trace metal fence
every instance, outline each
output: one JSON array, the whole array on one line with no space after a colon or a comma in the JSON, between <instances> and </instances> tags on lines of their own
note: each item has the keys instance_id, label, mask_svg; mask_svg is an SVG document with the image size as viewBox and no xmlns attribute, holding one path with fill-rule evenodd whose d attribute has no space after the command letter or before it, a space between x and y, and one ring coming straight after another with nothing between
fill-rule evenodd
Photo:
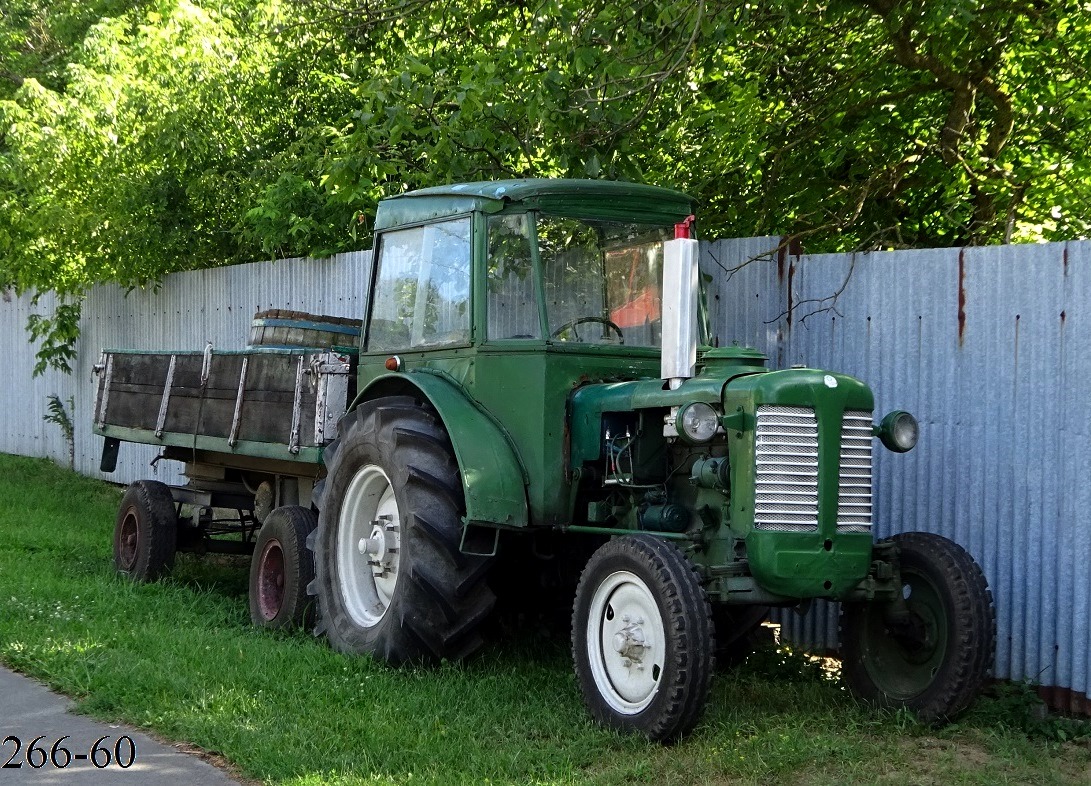
<instances>
[{"instance_id":1,"label":"metal fence","mask_svg":"<svg viewBox=\"0 0 1091 786\"><path fill-rule=\"evenodd\" d=\"M746 316L734 332L762 349L782 367L798 363L839 370L866 380L874 389L877 415L895 408L915 412L922 426L919 447L904 456L876 450L874 517L877 537L913 530L946 534L967 548L982 566L992 588L999 620L995 676L1040 683L1053 707L1088 712L1091 685L1091 454L1087 449L1091 425L1091 242L795 257L759 254L773 244L760 242L740 253L722 249L720 263L734 274L739 286L719 295ZM837 648L837 606L820 602L806 615L780 614L788 638L821 650Z\"/></svg>"},{"instance_id":2,"label":"metal fence","mask_svg":"<svg viewBox=\"0 0 1091 786\"><path fill-rule=\"evenodd\" d=\"M702 243L701 269L712 278L708 303L719 344L735 341L764 350L776 368L801 363L855 374L873 386L878 414L899 407L916 413L921 423L921 444L905 456L876 450L875 524L878 536L913 530L942 533L962 543L982 565L995 596L999 626L995 676L1050 685L1053 706L1088 710L1091 675L1091 463L1086 447L1091 426L1091 399L1084 390L1091 379L1091 242L802 257L779 253L776 237ZM59 428L43 420L49 394L74 400L76 469L96 477L101 443L90 434L92 402L91 368L103 347L197 349L209 341L222 349L244 346L252 314L265 308L287 308L339 316L362 315L370 255L358 253L321 260L289 260L171 275L156 291L97 287L85 303L78 359L72 377L50 372L32 381L33 354L24 329L29 312L50 313L54 302L46 296L37 307L11 294L0 296L0 341L9 372L0 379L4 423L0 451L67 460L68 451ZM837 609L817 603L807 616L782 615L786 634L815 648L836 648ZM124 444L114 482L147 477L156 449ZM158 476L168 483L179 479L165 461Z\"/></svg>"},{"instance_id":3,"label":"metal fence","mask_svg":"<svg viewBox=\"0 0 1091 786\"><path fill-rule=\"evenodd\" d=\"M123 443L116 472L104 476L98 469L103 440L91 433L94 390L91 371L104 348L197 350L210 341L219 349L242 349L246 344L253 315L262 309L281 308L335 316L360 317L363 313L370 268L370 252L356 252L323 259L292 259L179 273L167 276L158 287L130 291L114 286L95 286L84 303L78 354L71 377L51 370L32 381L35 348L28 344L25 326L29 313L51 313L56 301L48 295L35 307L28 296L0 298L0 350L8 360L10 373L0 377L0 398L4 405L0 452L49 457L66 464L69 451L59 427L44 421L50 394L61 397L75 426L75 467L81 473L122 483L153 476L167 483L181 482L180 466L171 461L149 466L159 451L156 447Z\"/></svg>"}]
</instances>

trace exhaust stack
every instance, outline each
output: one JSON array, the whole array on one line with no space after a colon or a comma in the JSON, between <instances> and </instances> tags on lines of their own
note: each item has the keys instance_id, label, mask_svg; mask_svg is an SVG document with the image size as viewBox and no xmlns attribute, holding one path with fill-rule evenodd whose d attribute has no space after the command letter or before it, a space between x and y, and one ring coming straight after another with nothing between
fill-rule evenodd
<instances>
[{"instance_id":1,"label":"exhaust stack","mask_svg":"<svg viewBox=\"0 0 1091 786\"><path fill-rule=\"evenodd\" d=\"M664 242L664 265L663 276L661 377L668 382L670 389L677 389L685 379L691 378L695 373L697 338L698 253L698 241L688 237L688 223L676 226L676 239Z\"/></svg>"}]
</instances>

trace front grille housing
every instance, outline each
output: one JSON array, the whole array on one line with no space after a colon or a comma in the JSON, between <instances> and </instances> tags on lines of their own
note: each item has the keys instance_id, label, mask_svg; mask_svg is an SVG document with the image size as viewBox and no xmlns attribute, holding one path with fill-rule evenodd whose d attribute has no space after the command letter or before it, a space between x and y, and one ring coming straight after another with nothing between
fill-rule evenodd
<instances>
[{"instance_id":1,"label":"front grille housing","mask_svg":"<svg viewBox=\"0 0 1091 786\"><path fill-rule=\"evenodd\" d=\"M837 520L838 532L859 532L870 533L872 526L872 413L864 411L846 411L842 420L839 477L839 490Z\"/></svg>"},{"instance_id":2,"label":"front grille housing","mask_svg":"<svg viewBox=\"0 0 1091 786\"><path fill-rule=\"evenodd\" d=\"M786 532L812 532L818 530L818 427L813 408L763 405L757 408L755 451L756 468L755 479L755 529Z\"/></svg>"},{"instance_id":3,"label":"front grille housing","mask_svg":"<svg viewBox=\"0 0 1091 786\"><path fill-rule=\"evenodd\" d=\"M756 413L754 526L756 530L783 532L816 532L818 528L819 488L818 481L819 455L819 431L814 409L808 407L760 405ZM837 530L844 533L855 532L870 533L872 524L871 493L872 439L871 412L852 410L844 412L841 428L841 445L838 475Z\"/></svg>"}]
</instances>

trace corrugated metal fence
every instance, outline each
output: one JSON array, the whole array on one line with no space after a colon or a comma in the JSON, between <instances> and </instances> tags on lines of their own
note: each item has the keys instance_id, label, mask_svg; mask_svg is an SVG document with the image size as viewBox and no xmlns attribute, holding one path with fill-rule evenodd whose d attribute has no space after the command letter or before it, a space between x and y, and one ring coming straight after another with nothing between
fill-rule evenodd
<instances>
[{"instance_id":1,"label":"corrugated metal fence","mask_svg":"<svg viewBox=\"0 0 1091 786\"><path fill-rule=\"evenodd\" d=\"M722 339L739 336L762 349L782 367L797 363L840 370L866 380L875 392L877 416L892 409L912 410L921 422L921 439L915 451L902 455L876 449L874 520L878 537L913 530L941 533L964 545L981 564L992 588L999 618L995 677L1040 682L1053 706L1088 712L1091 702L1091 532L1091 394L1091 242L797 257L768 254L772 241L752 241L749 248L722 251L720 264L736 272L737 288L721 276L719 296L738 314L718 319ZM837 608L821 602L806 615L781 614L787 637L820 649L837 648ZM706 271L718 247L715 243L704 253Z\"/></svg>"},{"instance_id":2,"label":"corrugated metal fence","mask_svg":"<svg viewBox=\"0 0 1091 786\"><path fill-rule=\"evenodd\" d=\"M242 349L246 344L253 315L260 310L283 308L333 316L359 317L363 311L370 270L370 252L355 252L321 260L293 259L188 272L167 276L157 289L126 291L116 286L95 286L84 303L78 356L71 377L52 371L31 381L35 348L28 345L25 326L29 313L52 313L53 297L44 297L36 308L27 297L4 296L0 301L0 351L8 361L9 373L0 376L0 398L4 403L4 429L0 436L0 452L50 457L63 464L68 461L68 450L59 427L43 421L49 395L58 395L67 407L70 396L75 406L70 412L75 428L75 465L81 473L122 483L153 476L167 483L180 482L179 465L163 461L153 470L148 467L159 450L153 446L123 444L116 472L106 476L98 471L102 440L92 434L94 385L91 372L103 348L199 350L209 341L218 349Z\"/></svg>"},{"instance_id":3,"label":"corrugated metal fence","mask_svg":"<svg viewBox=\"0 0 1091 786\"><path fill-rule=\"evenodd\" d=\"M996 677L1033 680L1052 688L1053 705L1087 709L1091 674L1091 463L1086 446L1091 425L1091 295L1091 242L804 257L777 253L776 237L702 244L702 268L713 277L709 303L713 326L721 344L735 341L762 349L777 368L799 363L847 372L866 380L875 390L877 413L904 407L921 419L919 448L904 456L876 450L875 528L880 536L913 529L941 533L961 542L980 561L994 591L999 621ZM24 325L32 308L26 298L0 297L0 342L9 371L0 380L5 422L0 451L68 460L59 428L43 421L47 395L73 396L77 470L98 477L99 439L91 437L91 369L102 347L197 349L209 340L222 349L243 347L253 312L268 308L289 308L338 316L361 315L369 256L362 253L321 260L291 260L173 275L156 292L95 288L85 305L79 358L72 378L50 372L32 383L33 349L26 344ZM836 608L817 603L806 617L783 616L788 636L819 648L836 648ZM156 450L125 445L115 482L145 477ZM163 464L158 476L169 483L177 476ZM49 314L53 302L44 297L38 311Z\"/></svg>"}]
</instances>

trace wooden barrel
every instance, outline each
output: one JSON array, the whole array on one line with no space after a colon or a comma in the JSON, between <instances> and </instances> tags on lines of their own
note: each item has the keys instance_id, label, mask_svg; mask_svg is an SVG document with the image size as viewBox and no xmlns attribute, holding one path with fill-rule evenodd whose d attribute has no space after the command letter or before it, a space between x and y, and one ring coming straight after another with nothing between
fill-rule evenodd
<instances>
[{"instance_id":1,"label":"wooden barrel","mask_svg":"<svg viewBox=\"0 0 1091 786\"><path fill-rule=\"evenodd\" d=\"M317 315L296 311L275 309L256 313L253 319L250 335L250 347L305 347L312 348L359 347L362 320L322 315Z\"/></svg>"}]
</instances>

